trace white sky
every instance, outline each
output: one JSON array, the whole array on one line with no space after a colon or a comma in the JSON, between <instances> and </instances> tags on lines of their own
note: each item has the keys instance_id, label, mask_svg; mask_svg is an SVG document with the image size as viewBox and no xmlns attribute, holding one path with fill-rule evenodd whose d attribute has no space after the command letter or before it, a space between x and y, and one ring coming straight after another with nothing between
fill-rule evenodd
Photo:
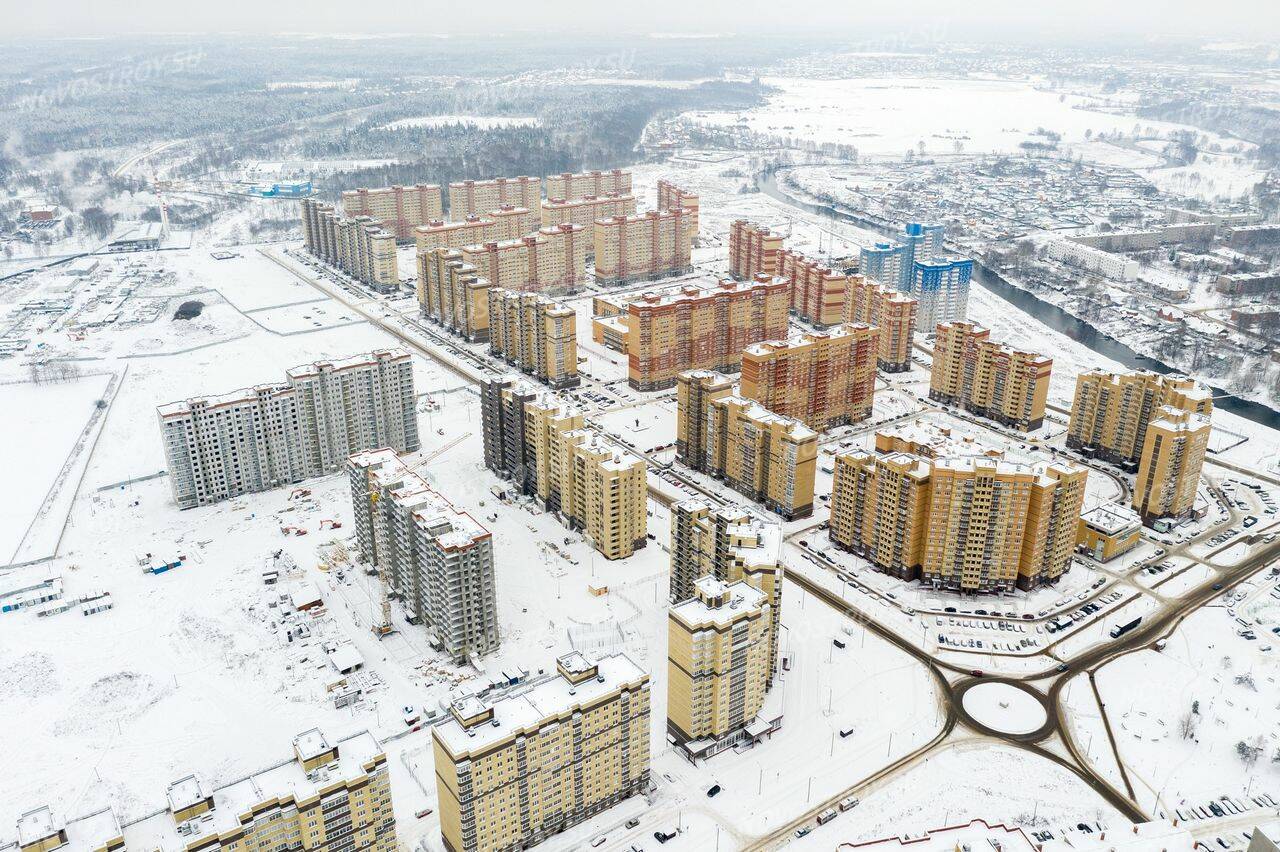
<instances>
[{"instance_id":1,"label":"white sky","mask_svg":"<svg viewBox=\"0 0 1280 852\"><path fill-rule=\"evenodd\" d=\"M481 3L397 0L362 5L345 0L187 0L0 0L0 36L112 34L150 32L235 32L392 33L461 32L497 26L511 30L573 31L766 33L802 30L840 35L872 30L908 34L913 28L942 27L964 40L1015 38L1086 39L1095 36L1199 35L1273 41L1280 33L1280 3L1275 0L971 0L810 0L803 2L744 0L492 0Z\"/></svg>"}]
</instances>

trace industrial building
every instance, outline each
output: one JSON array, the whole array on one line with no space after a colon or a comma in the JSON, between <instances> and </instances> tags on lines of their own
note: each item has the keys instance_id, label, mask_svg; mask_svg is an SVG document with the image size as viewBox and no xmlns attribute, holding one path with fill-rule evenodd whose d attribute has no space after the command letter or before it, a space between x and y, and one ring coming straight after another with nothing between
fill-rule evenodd
<instances>
[{"instance_id":1,"label":"industrial building","mask_svg":"<svg viewBox=\"0 0 1280 852\"><path fill-rule=\"evenodd\" d=\"M461 249L461 260L476 268L477 272L494 286L515 290L563 292L576 289L586 283L586 256L592 235L579 225L559 223L518 239L467 246Z\"/></svg>"},{"instance_id":2,"label":"industrial building","mask_svg":"<svg viewBox=\"0 0 1280 852\"><path fill-rule=\"evenodd\" d=\"M397 240L408 241L414 239L414 228L432 221L441 219L443 214L441 186L433 184L418 184L412 187L392 186L375 189L362 188L343 192L341 196L342 212L347 217L371 217L380 228L393 234Z\"/></svg>"},{"instance_id":3,"label":"industrial building","mask_svg":"<svg viewBox=\"0 0 1280 852\"><path fill-rule=\"evenodd\" d=\"M1143 445L1134 487L1133 506L1146 523L1154 525L1161 521L1179 521L1190 516L1193 510L1212 423L1208 416L1183 408L1165 405L1155 411L1145 430Z\"/></svg>"},{"instance_id":4,"label":"industrial building","mask_svg":"<svg viewBox=\"0 0 1280 852\"><path fill-rule=\"evenodd\" d=\"M917 300L900 292L892 287L861 275L852 275L848 277L841 317L843 323L863 323L874 326L879 330L878 367L883 371L892 373L909 371L911 364L913 340L919 307Z\"/></svg>"},{"instance_id":5,"label":"industrial building","mask_svg":"<svg viewBox=\"0 0 1280 852\"><path fill-rule=\"evenodd\" d=\"M771 278L780 275L779 255L783 247L783 236L771 232L763 225L745 220L735 220L730 224L729 245L729 265L730 275L740 280L755 280L759 274Z\"/></svg>"},{"instance_id":6,"label":"industrial building","mask_svg":"<svg viewBox=\"0 0 1280 852\"><path fill-rule=\"evenodd\" d=\"M674 210L679 209L685 212L684 220L689 233L689 238L691 242L696 239L699 229L699 196L688 191L667 180L659 179L657 183L657 210Z\"/></svg>"},{"instance_id":7,"label":"industrial building","mask_svg":"<svg viewBox=\"0 0 1280 852\"><path fill-rule=\"evenodd\" d=\"M1212 396L1207 388L1184 376L1164 375L1142 370L1121 373L1093 370L1078 374L1066 441L1067 446L1115 463L1135 468L1142 454L1148 425L1161 409L1167 407L1209 416L1213 409Z\"/></svg>"},{"instance_id":8,"label":"industrial building","mask_svg":"<svg viewBox=\"0 0 1280 852\"><path fill-rule=\"evenodd\" d=\"M863 324L837 325L829 330L794 334L786 340L765 341L748 346L742 353L740 394L761 404L772 412L804 422L809 428L819 432L871 417L875 388L879 334L877 329Z\"/></svg>"},{"instance_id":9,"label":"industrial building","mask_svg":"<svg viewBox=\"0 0 1280 852\"><path fill-rule=\"evenodd\" d=\"M985 455L953 455L932 459L896 450L883 453L857 450L837 455L831 504L830 539L839 547L863 555L880 570L905 580L918 579L935 587L969 593L1006 592L1056 583L1071 565L1088 471L1067 463L1027 465Z\"/></svg>"},{"instance_id":10,"label":"industrial building","mask_svg":"<svg viewBox=\"0 0 1280 852\"><path fill-rule=\"evenodd\" d=\"M970 412L1023 431L1032 431L1042 426L1048 393L1053 360L1038 353L1019 350L991 340L989 330L971 322L957 321L937 324L936 330L929 393L929 398L961 407Z\"/></svg>"},{"instance_id":11,"label":"industrial building","mask_svg":"<svg viewBox=\"0 0 1280 852\"><path fill-rule=\"evenodd\" d=\"M174 498L180 508L190 508L339 471L350 454L385 446L400 452L413 452L420 448L411 357L402 349L385 349L334 361L320 361L288 370L285 383L261 385L215 396L202 396L159 406L157 410L166 457L168 476Z\"/></svg>"},{"instance_id":12,"label":"industrial building","mask_svg":"<svg viewBox=\"0 0 1280 852\"><path fill-rule=\"evenodd\" d=\"M478 181L470 180L450 183L448 187L449 203L449 218L454 221L464 221L467 217L475 215L484 216L492 211L507 207L524 208L536 211L541 199L541 181L535 177L522 176L514 178L498 178Z\"/></svg>"},{"instance_id":13,"label":"industrial building","mask_svg":"<svg viewBox=\"0 0 1280 852\"><path fill-rule=\"evenodd\" d=\"M809 516L813 509L815 472L819 435L800 421L771 412L755 401L735 394L729 379L707 371L690 371L679 376L677 444L680 462L722 480L736 490L790 520ZM700 448L693 447L689 439L700 434L703 442Z\"/></svg>"},{"instance_id":14,"label":"industrial building","mask_svg":"<svg viewBox=\"0 0 1280 852\"><path fill-rule=\"evenodd\" d=\"M500 852L531 847L647 789L650 769L650 677L623 653L590 658L576 650L557 658L555 672L500 696L465 695L451 702L447 721L431 728L442 839L448 852Z\"/></svg>"},{"instance_id":15,"label":"industrial building","mask_svg":"<svg viewBox=\"0 0 1280 852\"><path fill-rule=\"evenodd\" d=\"M594 260L596 280L601 284L614 285L643 280L653 280L691 272L692 266L688 229L683 220L685 212L680 209L668 211L651 211L635 216L614 216L594 223Z\"/></svg>"},{"instance_id":16,"label":"industrial building","mask_svg":"<svg viewBox=\"0 0 1280 852\"><path fill-rule=\"evenodd\" d=\"M541 294L515 291L498 288L488 288L488 307L490 351L554 388L575 387L579 385L576 331L576 311Z\"/></svg>"},{"instance_id":17,"label":"industrial building","mask_svg":"<svg viewBox=\"0 0 1280 852\"><path fill-rule=\"evenodd\" d=\"M627 330L628 378L631 387L643 391L660 390L674 386L679 373L693 369L706 369L735 372L740 368L742 349L758 341L786 338L789 296L786 281L762 276L750 282L721 281L713 286L686 285L674 292L662 294L647 292L626 302L625 319Z\"/></svg>"},{"instance_id":18,"label":"industrial building","mask_svg":"<svg viewBox=\"0 0 1280 852\"><path fill-rule=\"evenodd\" d=\"M381 744L366 731L332 742L317 728L294 737L292 758L227 783L210 786L191 773L168 785L164 807L144 808L147 815L124 823L110 807L76 818L62 819L47 805L26 812L18 819L15 852L152 852L156 850L281 849L282 838L293 838L286 848L330 852L396 852L398 845L388 762ZM138 811L137 802L129 802L128 812Z\"/></svg>"},{"instance_id":19,"label":"industrial building","mask_svg":"<svg viewBox=\"0 0 1280 852\"><path fill-rule=\"evenodd\" d=\"M376 567L389 592L397 596L411 624L422 624L432 638L432 643L460 665L497 650L500 642L493 565L492 533L431 488L388 447L351 455L347 464L359 559ZM382 627L390 628L389 613L383 613Z\"/></svg>"},{"instance_id":20,"label":"industrial building","mask_svg":"<svg viewBox=\"0 0 1280 852\"><path fill-rule=\"evenodd\" d=\"M579 173L566 173L547 176L544 180L547 198L571 200L609 195L630 195L632 191L632 176L630 171L618 169L604 171L596 170Z\"/></svg>"}]
</instances>

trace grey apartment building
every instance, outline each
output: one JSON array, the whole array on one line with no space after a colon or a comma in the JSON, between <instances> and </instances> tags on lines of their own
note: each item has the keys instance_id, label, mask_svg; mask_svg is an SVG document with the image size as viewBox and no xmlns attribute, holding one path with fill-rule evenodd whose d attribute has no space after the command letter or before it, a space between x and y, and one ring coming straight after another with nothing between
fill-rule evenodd
<instances>
[{"instance_id":1,"label":"grey apartment building","mask_svg":"<svg viewBox=\"0 0 1280 852\"><path fill-rule=\"evenodd\" d=\"M378 567L391 592L398 596L411 622L425 626L437 644L458 663L495 651L499 644L491 533L466 513L458 510L405 464L391 448L384 448L351 455L347 462L358 549L362 560Z\"/></svg>"},{"instance_id":2,"label":"grey apartment building","mask_svg":"<svg viewBox=\"0 0 1280 852\"><path fill-rule=\"evenodd\" d=\"M404 349L391 348L331 361L319 361L288 370L284 383L262 385L213 396L202 396L157 407L172 493L180 509L206 505L243 494L261 491L340 471L346 459L356 452L384 446L408 453L420 449L411 358Z\"/></svg>"}]
</instances>

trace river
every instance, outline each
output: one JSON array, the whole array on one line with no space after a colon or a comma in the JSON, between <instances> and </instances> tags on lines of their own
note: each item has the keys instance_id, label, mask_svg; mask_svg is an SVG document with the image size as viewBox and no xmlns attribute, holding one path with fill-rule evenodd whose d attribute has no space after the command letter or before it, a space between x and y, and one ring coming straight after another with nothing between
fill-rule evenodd
<instances>
[{"instance_id":1,"label":"river","mask_svg":"<svg viewBox=\"0 0 1280 852\"><path fill-rule=\"evenodd\" d=\"M1142 354L1057 306L1010 282L975 259L973 281L1053 329L1107 358L1131 369L1144 369L1162 373L1178 373L1183 372L1159 360ZM816 215L837 219L896 239L899 233L848 210L794 198L778 186L774 174L770 172L757 176L757 183L761 191L781 202ZM1236 396L1220 388L1210 385L1216 407L1268 427L1280 430L1280 412L1268 405Z\"/></svg>"}]
</instances>

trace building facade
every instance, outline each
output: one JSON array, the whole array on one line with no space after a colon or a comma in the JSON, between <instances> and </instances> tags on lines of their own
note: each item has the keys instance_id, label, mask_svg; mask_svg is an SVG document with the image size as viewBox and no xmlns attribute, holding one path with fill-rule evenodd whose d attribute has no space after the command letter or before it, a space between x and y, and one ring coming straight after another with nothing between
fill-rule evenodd
<instances>
[{"instance_id":1,"label":"building facade","mask_svg":"<svg viewBox=\"0 0 1280 852\"><path fill-rule=\"evenodd\" d=\"M671 606L668 619L667 732L679 744L707 740L722 742L743 731L763 709L771 670L770 652L772 623L767 595L743 581L725 584L713 576L703 576L694 582L693 596Z\"/></svg>"},{"instance_id":2,"label":"building facade","mask_svg":"<svg viewBox=\"0 0 1280 852\"><path fill-rule=\"evenodd\" d=\"M930 328L939 323L964 320L967 314L967 304L974 262L970 259L939 257L927 262L917 261L913 264L911 279L904 292L918 301L918 321L923 328Z\"/></svg>"},{"instance_id":3,"label":"building facade","mask_svg":"<svg viewBox=\"0 0 1280 852\"><path fill-rule=\"evenodd\" d=\"M492 288L491 282L478 274L476 267L463 261L461 250L441 248L418 254L418 270L417 293L422 316L471 342L484 342L490 339L489 293Z\"/></svg>"},{"instance_id":4,"label":"building facade","mask_svg":"<svg viewBox=\"0 0 1280 852\"><path fill-rule=\"evenodd\" d=\"M498 288L488 288L488 306L490 351L554 388L575 387L579 384L575 310L540 294L515 291Z\"/></svg>"},{"instance_id":5,"label":"building facade","mask_svg":"<svg viewBox=\"0 0 1280 852\"><path fill-rule=\"evenodd\" d=\"M565 173L557 175L550 175L545 178L546 195L547 199L559 199L574 200L590 197L598 197L611 194L618 195L630 195L632 191L632 176L630 171L617 169L602 171L596 170L579 173Z\"/></svg>"},{"instance_id":6,"label":"building facade","mask_svg":"<svg viewBox=\"0 0 1280 852\"><path fill-rule=\"evenodd\" d=\"M274 849L284 852L395 852L398 847L388 762L381 744L366 731L332 743L319 729L308 730L293 739L293 758L213 788L190 774L168 785L165 807L131 822L121 822L110 807L69 821L60 819L48 805L26 812L18 819L16 852L182 852L189 849L216 850Z\"/></svg>"},{"instance_id":7,"label":"building facade","mask_svg":"<svg viewBox=\"0 0 1280 852\"><path fill-rule=\"evenodd\" d=\"M939 224L908 223L905 227L900 241L879 242L870 247L864 247L860 253L859 272L865 277L904 291L910 291L916 262L932 262L944 252L945 227ZM932 327L935 321L927 321L925 327Z\"/></svg>"},{"instance_id":8,"label":"building facade","mask_svg":"<svg viewBox=\"0 0 1280 852\"><path fill-rule=\"evenodd\" d=\"M1102 503L1082 514L1078 525L1077 548L1099 562L1107 562L1130 551L1140 543L1142 524L1141 517L1130 508L1116 503Z\"/></svg>"},{"instance_id":9,"label":"building facade","mask_svg":"<svg viewBox=\"0 0 1280 852\"><path fill-rule=\"evenodd\" d=\"M906 580L918 579L939 588L968 593L1006 592L1056 583L1070 567L1088 471L1070 464L1028 465L982 455L952 456L930 460L900 450L882 454L858 450L837 456L831 506L830 534L833 544L864 556L880 570Z\"/></svg>"},{"instance_id":10,"label":"building facade","mask_svg":"<svg viewBox=\"0 0 1280 852\"><path fill-rule=\"evenodd\" d=\"M260 491L339 471L349 455L385 445L403 453L420 449L411 358L405 350L388 348L341 360L317 362L288 370L285 383L259 386L216 396L204 396L159 406L157 410L173 497L181 509L205 505L247 493Z\"/></svg>"},{"instance_id":11,"label":"building facade","mask_svg":"<svg viewBox=\"0 0 1280 852\"><path fill-rule=\"evenodd\" d=\"M673 210L680 209L685 211L684 221L689 233L689 238L691 242L697 238L699 226L699 198L696 194L686 191L675 184L660 178L657 183L657 210Z\"/></svg>"},{"instance_id":12,"label":"building facade","mask_svg":"<svg viewBox=\"0 0 1280 852\"><path fill-rule=\"evenodd\" d=\"M343 192L341 196L342 210L347 217L369 216L383 229L395 235L396 240L407 241L413 239L416 227L441 218L443 213L441 186L433 184L418 184L410 187L392 186L375 189L362 188Z\"/></svg>"},{"instance_id":13,"label":"building facade","mask_svg":"<svg viewBox=\"0 0 1280 852\"><path fill-rule=\"evenodd\" d=\"M449 719L431 728L442 837L447 852L500 852L528 848L646 790L649 781L650 735L650 688L648 675L622 653L590 659L577 651L558 657L555 673L496 699L468 695L451 702Z\"/></svg>"},{"instance_id":14,"label":"building facade","mask_svg":"<svg viewBox=\"0 0 1280 852\"><path fill-rule=\"evenodd\" d=\"M587 283L586 258L591 236L581 225L562 224L543 228L535 233L513 240L467 246L461 249L461 260L475 267L478 274L496 286L512 290L561 292L575 289Z\"/></svg>"},{"instance_id":15,"label":"building facade","mask_svg":"<svg viewBox=\"0 0 1280 852\"><path fill-rule=\"evenodd\" d=\"M372 287L380 292L391 292L399 287L398 265L395 234L382 228L378 221L369 216L345 217L336 213L331 206L307 198L301 202L305 249L323 262Z\"/></svg>"},{"instance_id":16,"label":"building facade","mask_svg":"<svg viewBox=\"0 0 1280 852\"><path fill-rule=\"evenodd\" d=\"M629 194L622 195L610 194L601 196L589 196L571 200L555 197L548 198L541 203L541 220L544 228L570 224L581 227L584 231L588 245L592 247L597 220L608 219L619 216L632 217L637 213L635 197Z\"/></svg>"},{"instance_id":17,"label":"building facade","mask_svg":"<svg viewBox=\"0 0 1280 852\"><path fill-rule=\"evenodd\" d=\"M491 533L466 513L458 510L411 469L389 448L354 454L346 461L358 550L361 560L379 569L379 575L402 604L411 623L424 625L437 645L459 665L498 650L499 636Z\"/></svg>"},{"instance_id":18,"label":"building facade","mask_svg":"<svg viewBox=\"0 0 1280 852\"><path fill-rule=\"evenodd\" d=\"M761 404L774 413L802 421L812 430L819 431L864 420L872 415L879 337L878 329L863 324L837 325L827 331L799 333L784 341L766 341L749 346L742 353L740 394Z\"/></svg>"},{"instance_id":19,"label":"building facade","mask_svg":"<svg viewBox=\"0 0 1280 852\"><path fill-rule=\"evenodd\" d=\"M777 254L778 275L789 282L791 297L790 310L803 321L822 329L842 322L847 292L851 284L849 275L838 272L798 252L782 249Z\"/></svg>"},{"instance_id":20,"label":"building facade","mask_svg":"<svg viewBox=\"0 0 1280 852\"><path fill-rule=\"evenodd\" d=\"M1163 519L1181 520L1189 516L1193 509L1211 428L1209 416L1171 406L1163 406L1154 414L1145 431L1142 451L1134 486L1133 506L1147 524Z\"/></svg>"},{"instance_id":21,"label":"building facade","mask_svg":"<svg viewBox=\"0 0 1280 852\"><path fill-rule=\"evenodd\" d=\"M448 187L449 201L449 217L454 221L462 221L473 215L483 216L495 210L506 207L525 208L529 210L537 210L541 199L541 181L536 177L521 176L514 178L499 178L478 181L470 180L450 183Z\"/></svg>"},{"instance_id":22,"label":"building facade","mask_svg":"<svg viewBox=\"0 0 1280 852\"><path fill-rule=\"evenodd\" d=\"M1066 441L1067 446L1094 454L1108 461L1133 467L1137 465L1141 457L1148 425L1162 408L1167 407L1209 416L1213 410L1212 396L1207 388L1184 376L1166 376L1147 371L1134 371L1120 374L1099 370L1078 374Z\"/></svg>"},{"instance_id":23,"label":"building facade","mask_svg":"<svg viewBox=\"0 0 1280 852\"><path fill-rule=\"evenodd\" d=\"M729 267L731 277L743 280L755 280L756 276L762 275L772 278L780 275L779 254L783 247L783 236L771 232L765 226L745 220L735 220L730 224L729 245Z\"/></svg>"},{"instance_id":24,"label":"building facade","mask_svg":"<svg viewBox=\"0 0 1280 852\"><path fill-rule=\"evenodd\" d=\"M861 275L849 276L841 318L844 323L863 323L874 326L879 330L879 342L878 365L881 370L892 373L909 371L911 365L912 349L918 311L918 301L885 284Z\"/></svg>"},{"instance_id":25,"label":"building facade","mask_svg":"<svg viewBox=\"0 0 1280 852\"><path fill-rule=\"evenodd\" d=\"M626 304L628 379L631 388L647 391L673 387L681 371L702 369L735 372L740 368L742 350L758 341L786 338L789 297L785 280L761 278L748 282L722 281L711 287L688 285L670 294L644 293Z\"/></svg>"},{"instance_id":26,"label":"building facade","mask_svg":"<svg viewBox=\"0 0 1280 852\"><path fill-rule=\"evenodd\" d=\"M639 216L616 216L595 221L593 238L595 273L598 283L611 285L643 280L653 280L690 272L692 268L688 230L683 221L685 213L681 208L670 211L649 211Z\"/></svg>"},{"instance_id":27,"label":"building facade","mask_svg":"<svg viewBox=\"0 0 1280 852\"><path fill-rule=\"evenodd\" d=\"M1043 424L1053 360L1038 353L1019 350L991 340L989 330L973 323L957 321L937 324L929 393L930 398L962 407L966 410L1022 431L1033 431Z\"/></svg>"}]
</instances>

